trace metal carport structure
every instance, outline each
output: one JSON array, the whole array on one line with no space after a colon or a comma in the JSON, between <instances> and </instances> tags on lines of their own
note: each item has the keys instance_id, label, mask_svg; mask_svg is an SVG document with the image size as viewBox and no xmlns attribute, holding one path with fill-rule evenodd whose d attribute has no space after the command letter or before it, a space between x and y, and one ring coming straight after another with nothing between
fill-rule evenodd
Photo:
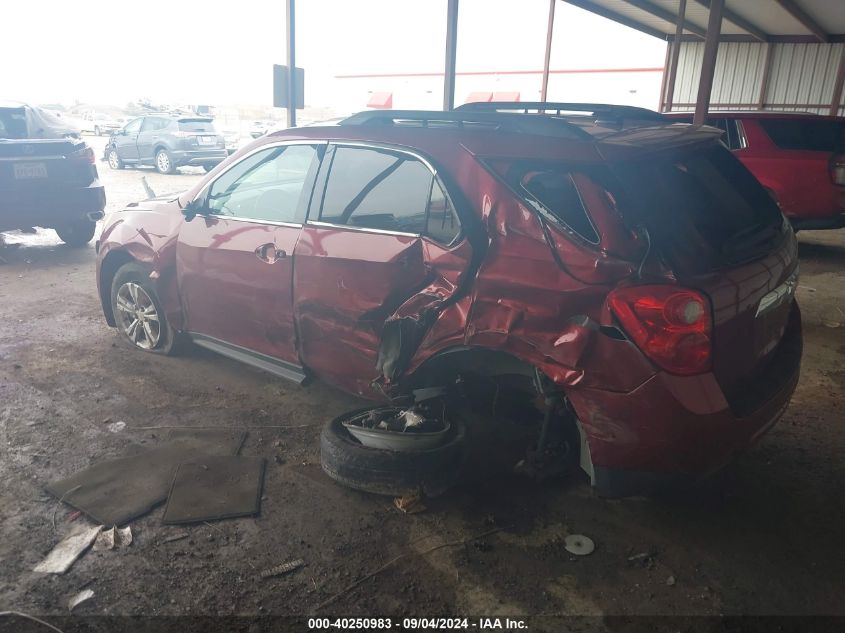
<instances>
[{"instance_id":1,"label":"metal carport structure","mask_svg":"<svg viewBox=\"0 0 845 633\"><path fill-rule=\"evenodd\" d=\"M836 115L842 111L845 80L845 0L559 0L666 41L667 49L660 99L660 110L695 109L694 122L703 123L710 108L713 94L717 94L716 107L720 109L760 109L801 110ZM444 94L443 110L454 109L459 0L447 0ZM548 26L541 96L546 101L556 0L549 0ZM295 0L286 0L288 68L295 66ZM293 73L289 73L291 103L295 103ZM288 109L288 122L295 124L295 111L291 105ZM567 101L577 101L568 95Z\"/></svg>"}]
</instances>

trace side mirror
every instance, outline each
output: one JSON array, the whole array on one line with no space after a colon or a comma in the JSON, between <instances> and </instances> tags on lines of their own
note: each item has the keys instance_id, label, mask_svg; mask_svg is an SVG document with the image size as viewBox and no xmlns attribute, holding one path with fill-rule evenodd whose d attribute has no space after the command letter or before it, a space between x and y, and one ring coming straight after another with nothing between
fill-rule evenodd
<instances>
[{"instance_id":1,"label":"side mirror","mask_svg":"<svg viewBox=\"0 0 845 633\"><path fill-rule=\"evenodd\" d=\"M188 222L192 221L197 215L208 215L209 211L205 204L204 198L200 199L198 198L189 202L181 211L182 215L185 217L185 221Z\"/></svg>"}]
</instances>

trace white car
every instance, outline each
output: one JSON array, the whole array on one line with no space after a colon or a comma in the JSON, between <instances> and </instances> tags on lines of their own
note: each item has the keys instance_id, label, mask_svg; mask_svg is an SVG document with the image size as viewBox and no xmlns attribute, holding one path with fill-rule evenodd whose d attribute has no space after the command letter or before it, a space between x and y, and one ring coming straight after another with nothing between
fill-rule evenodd
<instances>
[{"instance_id":1,"label":"white car","mask_svg":"<svg viewBox=\"0 0 845 633\"><path fill-rule=\"evenodd\" d=\"M121 128L122 124L117 120L104 113L94 112L86 112L78 119L78 124L82 132L90 132L98 136L107 135L116 130Z\"/></svg>"}]
</instances>

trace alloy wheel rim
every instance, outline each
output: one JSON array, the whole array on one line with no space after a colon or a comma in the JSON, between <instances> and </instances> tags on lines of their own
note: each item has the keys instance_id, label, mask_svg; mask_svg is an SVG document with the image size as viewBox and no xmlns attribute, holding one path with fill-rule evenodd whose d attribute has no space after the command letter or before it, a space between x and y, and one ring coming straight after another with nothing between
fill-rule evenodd
<instances>
[{"instance_id":1,"label":"alloy wheel rim","mask_svg":"<svg viewBox=\"0 0 845 633\"><path fill-rule=\"evenodd\" d=\"M109 164L111 168L117 169L118 164L116 151L112 149L109 153Z\"/></svg>"},{"instance_id":2,"label":"alloy wheel rim","mask_svg":"<svg viewBox=\"0 0 845 633\"><path fill-rule=\"evenodd\" d=\"M159 170L165 172L169 170L169 160L167 156L164 152L160 152L157 159L158 161Z\"/></svg>"},{"instance_id":3,"label":"alloy wheel rim","mask_svg":"<svg viewBox=\"0 0 845 633\"><path fill-rule=\"evenodd\" d=\"M132 282L126 282L118 290L115 303L118 321L124 333L133 344L142 349L151 350L158 346L161 336L161 325L155 305L150 296L139 284Z\"/></svg>"}]
</instances>

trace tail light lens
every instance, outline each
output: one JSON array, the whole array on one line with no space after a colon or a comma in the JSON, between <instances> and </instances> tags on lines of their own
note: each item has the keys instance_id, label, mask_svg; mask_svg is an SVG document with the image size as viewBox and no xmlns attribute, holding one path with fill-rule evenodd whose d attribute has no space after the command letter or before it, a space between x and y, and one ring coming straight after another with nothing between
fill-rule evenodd
<instances>
[{"instance_id":1,"label":"tail light lens","mask_svg":"<svg viewBox=\"0 0 845 633\"><path fill-rule=\"evenodd\" d=\"M94 150L89 146L85 147L70 154L68 158L85 162L92 164L95 164L96 160Z\"/></svg>"},{"instance_id":2,"label":"tail light lens","mask_svg":"<svg viewBox=\"0 0 845 633\"><path fill-rule=\"evenodd\" d=\"M835 155L831 158L830 167L830 176L833 183L841 186L845 186L845 155Z\"/></svg>"},{"instance_id":3,"label":"tail light lens","mask_svg":"<svg viewBox=\"0 0 845 633\"><path fill-rule=\"evenodd\" d=\"M710 302L704 295L696 291L669 285L646 285L620 288L611 292L608 298L609 307L633 342L658 366L671 373L681 375L692 375L704 373L711 368L712 334L712 322Z\"/></svg>"}]
</instances>

